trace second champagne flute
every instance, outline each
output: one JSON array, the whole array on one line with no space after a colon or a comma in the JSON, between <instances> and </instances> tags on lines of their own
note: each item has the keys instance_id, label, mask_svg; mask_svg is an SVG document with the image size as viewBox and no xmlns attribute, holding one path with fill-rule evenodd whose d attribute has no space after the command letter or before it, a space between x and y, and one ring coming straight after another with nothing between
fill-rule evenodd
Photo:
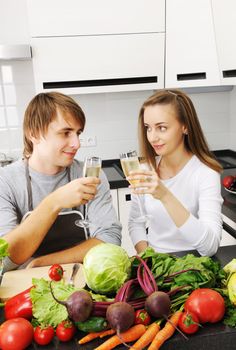
<instances>
[{"instance_id":1,"label":"second champagne flute","mask_svg":"<svg viewBox=\"0 0 236 350\"><path fill-rule=\"evenodd\" d=\"M102 163L102 161L100 157L96 157L95 156L91 157L86 157L85 160L83 170L83 176L86 177L99 177L100 172ZM75 223L78 226L83 228L87 228L90 226L90 222L88 218L88 204L85 204L85 214L84 219L76 220Z\"/></svg>"},{"instance_id":2,"label":"second champagne flute","mask_svg":"<svg viewBox=\"0 0 236 350\"><path fill-rule=\"evenodd\" d=\"M120 158L122 169L126 177L128 177L131 170L132 171L139 171L142 169L139 160L138 156L136 151L132 151L130 152L124 153L120 155ZM141 214L139 218L137 218L137 221L141 222L148 223L149 215L145 214L143 204L141 200L141 195L137 195L138 205L139 205L140 213ZM140 180L134 180L130 181L131 184L136 185L140 184Z\"/></svg>"}]
</instances>

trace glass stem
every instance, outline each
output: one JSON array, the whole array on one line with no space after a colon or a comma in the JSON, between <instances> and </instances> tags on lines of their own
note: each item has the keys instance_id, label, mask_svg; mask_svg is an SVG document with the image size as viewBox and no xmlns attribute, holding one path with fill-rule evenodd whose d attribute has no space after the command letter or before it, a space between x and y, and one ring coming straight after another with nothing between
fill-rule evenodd
<instances>
[{"instance_id":1,"label":"glass stem","mask_svg":"<svg viewBox=\"0 0 236 350\"><path fill-rule=\"evenodd\" d=\"M87 222L88 218L88 206L89 205L85 204L85 209L84 220L86 220Z\"/></svg>"}]
</instances>

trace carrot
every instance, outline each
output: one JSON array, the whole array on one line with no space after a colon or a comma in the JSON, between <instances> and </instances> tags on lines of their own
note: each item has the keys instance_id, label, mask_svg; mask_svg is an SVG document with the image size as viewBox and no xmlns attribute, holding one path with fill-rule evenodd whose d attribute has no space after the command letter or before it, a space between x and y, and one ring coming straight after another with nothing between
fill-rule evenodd
<instances>
[{"instance_id":1,"label":"carrot","mask_svg":"<svg viewBox=\"0 0 236 350\"><path fill-rule=\"evenodd\" d=\"M164 342L168 339L173 335L175 331L175 327L173 327L178 325L178 323L179 319L182 313L182 311L176 311L170 318L170 320L166 322L165 326L157 333L152 342L148 348L148 350L158 350Z\"/></svg>"},{"instance_id":2,"label":"carrot","mask_svg":"<svg viewBox=\"0 0 236 350\"><path fill-rule=\"evenodd\" d=\"M115 335L110 338L102 344L95 349L96 350L111 350L115 348L117 346L123 342L132 342L136 340L142 336L145 332L146 331L146 327L144 325L140 324L136 325L135 325L128 329L127 331L120 333L120 337L117 336L119 335Z\"/></svg>"},{"instance_id":3,"label":"carrot","mask_svg":"<svg viewBox=\"0 0 236 350\"><path fill-rule=\"evenodd\" d=\"M107 330L106 330L98 332L91 332L89 333L78 341L79 344L84 344L93 340L93 339L100 338L98 337L102 338L108 335L111 335L115 333L115 330L111 329Z\"/></svg>"},{"instance_id":4,"label":"carrot","mask_svg":"<svg viewBox=\"0 0 236 350\"><path fill-rule=\"evenodd\" d=\"M143 350L146 346L150 344L160 329L160 325L157 323L155 322L150 325L142 336L131 346L130 350Z\"/></svg>"}]
</instances>

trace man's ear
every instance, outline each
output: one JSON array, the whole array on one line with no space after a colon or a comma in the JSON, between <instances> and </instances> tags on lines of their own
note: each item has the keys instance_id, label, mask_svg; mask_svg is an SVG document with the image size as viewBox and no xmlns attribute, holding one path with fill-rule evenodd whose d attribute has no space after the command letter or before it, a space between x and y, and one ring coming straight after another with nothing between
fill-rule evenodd
<instances>
[{"instance_id":1,"label":"man's ear","mask_svg":"<svg viewBox=\"0 0 236 350\"><path fill-rule=\"evenodd\" d=\"M31 135L30 136L29 138L33 145L34 144L38 144L40 141L40 137L36 137Z\"/></svg>"}]
</instances>

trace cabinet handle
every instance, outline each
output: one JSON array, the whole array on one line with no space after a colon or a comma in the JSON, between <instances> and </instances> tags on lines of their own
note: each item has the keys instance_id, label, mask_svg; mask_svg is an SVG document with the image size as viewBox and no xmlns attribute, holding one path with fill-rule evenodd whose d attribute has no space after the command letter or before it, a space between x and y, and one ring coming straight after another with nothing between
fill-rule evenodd
<instances>
[{"instance_id":1,"label":"cabinet handle","mask_svg":"<svg viewBox=\"0 0 236 350\"><path fill-rule=\"evenodd\" d=\"M45 89L66 88L87 87L103 86L116 85L142 84L153 83L157 83L158 81L158 76L149 76L147 77L143 77L121 78L105 79L85 80L72 81L50 82L43 82L43 88Z\"/></svg>"},{"instance_id":2,"label":"cabinet handle","mask_svg":"<svg viewBox=\"0 0 236 350\"><path fill-rule=\"evenodd\" d=\"M191 80L206 79L206 72L200 72L198 73L189 73L181 74L177 74L177 80L180 81Z\"/></svg>"},{"instance_id":3,"label":"cabinet handle","mask_svg":"<svg viewBox=\"0 0 236 350\"><path fill-rule=\"evenodd\" d=\"M226 78L236 77L236 69L232 70L224 70L223 73L223 77Z\"/></svg>"},{"instance_id":4,"label":"cabinet handle","mask_svg":"<svg viewBox=\"0 0 236 350\"><path fill-rule=\"evenodd\" d=\"M125 197L126 202L127 201L131 201L131 195L130 194L126 194Z\"/></svg>"}]
</instances>

